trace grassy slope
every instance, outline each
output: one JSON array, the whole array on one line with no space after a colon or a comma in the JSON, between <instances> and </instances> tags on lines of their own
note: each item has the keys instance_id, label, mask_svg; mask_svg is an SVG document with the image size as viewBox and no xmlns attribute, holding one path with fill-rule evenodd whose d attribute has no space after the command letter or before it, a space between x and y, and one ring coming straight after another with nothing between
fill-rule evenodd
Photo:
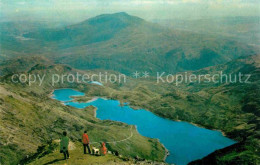
<instances>
[{"instance_id":1,"label":"grassy slope","mask_svg":"<svg viewBox=\"0 0 260 165\"><path fill-rule=\"evenodd\" d=\"M82 145L79 143L75 143L74 146L76 148L71 149L70 152L70 159L66 160L63 160L63 153L62 155L59 151L59 147L56 147L53 152L45 156L41 157L30 163L28 164L32 165L36 165L43 164L41 165L48 164L92 164L122 164L124 163L123 160L118 157L109 154L105 156L98 156L100 157L89 155L90 154L85 155L83 154L82 149Z\"/></svg>"},{"instance_id":2,"label":"grassy slope","mask_svg":"<svg viewBox=\"0 0 260 165\"><path fill-rule=\"evenodd\" d=\"M77 164L75 165L82 164L100 164L117 165L121 165L142 164L152 164L156 162L149 161L145 161L135 160L120 156L119 157L109 153L107 155L103 156L95 156L87 154L83 154L82 149L83 151L82 144L78 142L74 143L72 143L70 153L70 159L65 160L63 159L63 155L59 151L58 143L53 142L51 145L55 149L52 152L46 155L38 155L38 158L34 161L28 164L31 165L36 165L43 164L41 165L50 164ZM159 165L159 164L163 165L165 164L161 162L157 162L155 163Z\"/></svg>"},{"instance_id":3,"label":"grassy slope","mask_svg":"<svg viewBox=\"0 0 260 165\"><path fill-rule=\"evenodd\" d=\"M52 88L47 80L42 87L17 84L10 83L10 77L5 77L0 87L1 91L0 96L0 112L1 138L0 159L2 164L17 164L18 161L27 155L34 154L39 146L48 144L51 140L58 139L61 135L62 131L67 130L71 140L76 141L81 137L82 132L86 129L88 129L91 141L107 141L120 140L128 137L131 132L131 127L122 123L107 121L100 121L94 117L94 108L91 107L81 110L63 105L59 102L49 98ZM126 141L110 145L110 150L118 151L121 154L127 157L133 157L138 156L146 159L162 161L164 157L165 153L163 146L155 139L150 139L142 136L133 129L133 137ZM71 71L68 67L62 66L52 66L47 69L42 69L43 66L36 65L39 67L29 72L50 73L67 73ZM74 84L70 86L63 84L55 87L71 87L80 89L82 92L97 87L94 85L81 85Z\"/></svg>"},{"instance_id":4,"label":"grassy slope","mask_svg":"<svg viewBox=\"0 0 260 165\"><path fill-rule=\"evenodd\" d=\"M44 57L19 57L17 58L8 60L4 60L0 65L0 75L4 75L21 72L24 72L30 69L37 64L41 63L42 64L52 64L52 62L46 58Z\"/></svg>"}]
</instances>

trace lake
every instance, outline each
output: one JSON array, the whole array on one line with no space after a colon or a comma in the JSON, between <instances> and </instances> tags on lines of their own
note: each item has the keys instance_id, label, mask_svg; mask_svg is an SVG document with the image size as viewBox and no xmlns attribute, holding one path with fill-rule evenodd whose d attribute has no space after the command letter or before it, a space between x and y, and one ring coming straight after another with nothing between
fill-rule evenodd
<instances>
[{"instance_id":1,"label":"lake","mask_svg":"<svg viewBox=\"0 0 260 165\"><path fill-rule=\"evenodd\" d=\"M166 159L166 163L173 163L179 165L184 165L190 162L204 157L216 150L226 147L237 142L223 136L221 132L217 131L210 130L203 128L195 126L186 122L180 122L174 121L160 117L148 111L143 109L135 110L126 104L123 106L119 106L120 102L116 100L110 100L99 98L91 102L83 103L73 102L73 99L69 96L82 96L85 94L78 91L71 89L58 89L53 92L53 98L63 102L65 105L69 105L78 108L84 108L91 105L97 107L96 117L102 120L110 120L122 122L126 123L130 125L136 125L138 132L142 135L147 137L159 139L162 144L169 150L170 154Z\"/></svg>"}]
</instances>

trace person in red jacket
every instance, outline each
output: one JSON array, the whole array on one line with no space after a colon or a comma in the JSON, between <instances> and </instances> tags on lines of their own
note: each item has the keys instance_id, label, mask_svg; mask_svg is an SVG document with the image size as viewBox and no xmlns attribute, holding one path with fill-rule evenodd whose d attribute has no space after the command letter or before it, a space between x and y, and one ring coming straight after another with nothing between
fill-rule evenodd
<instances>
[{"instance_id":1,"label":"person in red jacket","mask_svg":"<svg viewBox=\"0 0 260 165\"><path fill-rule=\"evenodd\" d=\"M106 155L107 151L107 149L105 145L105 142L103 142L101 143L100 154L102 155Z\"/></svg>"},{"instance_id":2,"label":"person in red jacket","mask_svg":"<svg viewBox=\"0 0 260 165\"><path fill-rule=\"evenodd\" d=\"M84 154L86 154L86 146L88 149L88 153L91 154L91 151L89 145L89 138L87 132L88 131L84 131L84 134L82 136L82 141L84 150Z\"/></svg>"}]
</instances>

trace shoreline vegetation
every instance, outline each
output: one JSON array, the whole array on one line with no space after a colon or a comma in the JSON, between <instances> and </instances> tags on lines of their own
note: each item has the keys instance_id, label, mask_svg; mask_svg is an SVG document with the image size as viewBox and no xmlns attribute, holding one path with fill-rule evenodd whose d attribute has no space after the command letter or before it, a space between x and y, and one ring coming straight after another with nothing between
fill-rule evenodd
<instances>
[{"instance_id":1,"label":"shoreline vegetation","mask_svg":"<svg viewBox=\"0 0 260 165\"><path fill-rule=\"evenodd\" d=\"M217 131L219 132L224 136L230 138L234 140L236 140L229 136L222 130L218 129L214 129L208 128L202 125L191 122L190 122L183 120L175 120L170 118L164 117L161 116L157 114L152 111L145 109L146 110L151 112L158 116L163 118L166 119L178 122L186 122L195 126L198 127L211 130L213 131ZM127 106L129 106L133 109L135 110L144 109L139 106L133 105L132 106L130 102L126 102L128 103ZM124 101L122 100L118 100L120 101L120 105L125 106L124 103ZM111 99L113 99L112 97Z\"/></svg>"},{"instance_id":2,"label":"shoreline vegetation","mask_svg":"<svg viewBox=\"0 0 260 165\"><path fill-rule=\"evenodd\" d=\"M165 119L166 119L178 122L186 122L195 126L198 127L206 129L210 129L211 130L220 132L223 136L230 138L231 137L227 136L225 132L221 130L216 129L212 129L205 127L205 126L190 122L189 122L182 120L175 120L168 118L163 117L158 115L159 114L153 113L156 115ZM130 102L129 104L128 102L128 106L129 106L133 109L135 110L144 109L136 106L131 106ZM151 111L150 111L150 112L154 113ZM148 109L147 111L149 111Z\"/></svg>"}]
</instances>

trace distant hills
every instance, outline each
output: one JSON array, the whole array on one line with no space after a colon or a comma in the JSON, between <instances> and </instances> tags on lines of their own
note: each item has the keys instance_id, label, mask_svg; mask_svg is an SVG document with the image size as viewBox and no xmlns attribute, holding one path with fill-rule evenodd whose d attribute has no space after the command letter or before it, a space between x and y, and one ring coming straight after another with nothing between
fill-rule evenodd
<instances>
[{"instance_id":1,"label":"distant hills","mask_svg":"<svg viewBox=\"0 0 260 165\"><path fill-rule=\"evenodd\" d=\"M137 17L131 16L125 13L117 13L112 15L106 15L106 14L95 17L74 25L63 27L65 28L51 29L47 29L31 33L25 34L24 37L32 38L40 40L44 40L52 42L55 41L59 41L62 43L59 45L67 44L67 47L76 46L87 45L93 43L105 41L112 39L118 33L122 30L128 27L133 26L137 26L141 24L143 20Z\"/></svg>"},{"instance_id":2,"label":"distant hills","mask_svg":"<svg viewBox=\"0 0 260 165\"><path fill-rule=\"evenodd\" d=\"M44 56L52 60L56 63L68 64L79 69L100 69L113 70L128 74L130 74L135 71L161 72L162 71L174 73L181 71L194 70L227 62L240 56L245 56L257 54L258 48L240 42L216 35L208 34L201 34L178 30L174 30L160 26L160 25L148 22L140 18L122 12L113 14L104 14L86 20L80 23L60 28L37 29L29 30L22 34L23 40L11 35L1 34L2 41L1 45L3 50L0 58L4 59L7 52L11 56L29 56L33 55Z\"/></svg>"},{"instance_id":3,"label":"distant hills","mask_svg":"<svg viewBox=\"0 0 260 165\"><path fill-rule=\"evenodd\" d=\"M224 36L234 40L236 40L240 42L252 45L256 45L259 46L260 44L260 30L259 32L260 24L260 17L258 16L250 16L246 17L239 16L235 17L219 17L212 19L207 19L185 20L153 20L153 22L156 22L164 26L176 29L178 29L204 34L212 34Z\"/></svg>"}]
</instances>

